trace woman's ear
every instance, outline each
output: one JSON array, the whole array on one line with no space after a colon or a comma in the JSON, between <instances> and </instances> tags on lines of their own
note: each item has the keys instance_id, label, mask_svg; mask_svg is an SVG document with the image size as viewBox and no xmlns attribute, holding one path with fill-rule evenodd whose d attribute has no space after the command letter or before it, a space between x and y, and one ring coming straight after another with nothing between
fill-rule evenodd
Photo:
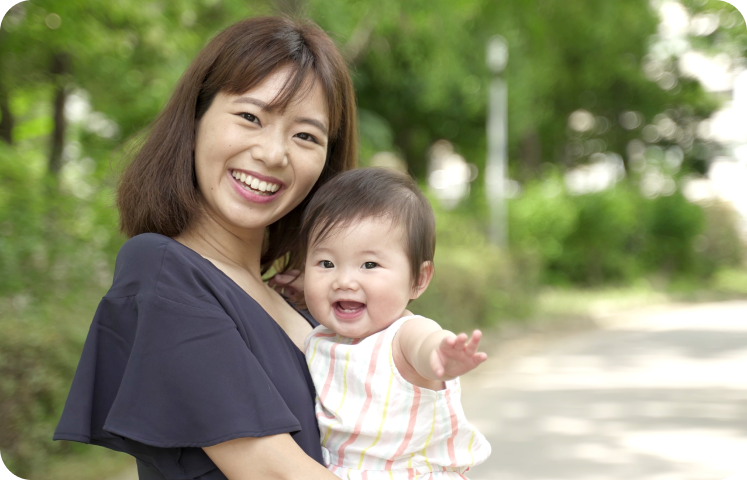
<instances>
[{"instance_id":1,"label":"woman's ear","mask_svg":"<svg viewBox=\"0 0 747 480\"><path fill-rule=\"evenodd\" d=\"M420 270L420 278L417 284L413 288L412 294L410 298L413 300L419 297L427 288L433 276L434 272L434 266L432 261L426 261L422 263Z\"/></svg>"}]
</instances>

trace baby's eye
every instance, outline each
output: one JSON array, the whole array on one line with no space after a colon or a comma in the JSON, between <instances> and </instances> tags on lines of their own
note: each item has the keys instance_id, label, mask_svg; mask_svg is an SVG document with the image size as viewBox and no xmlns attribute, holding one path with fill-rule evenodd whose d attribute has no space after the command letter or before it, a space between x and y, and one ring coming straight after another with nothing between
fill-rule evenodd
<instances>
[{"instance_id":1,"label":"baby's eye","mask_svg":"<svg viewBox=\"0 0 747 480\"><path fill-rule=\"evenodd\" d=\"M363 264L363 268L366 269L372 269L377 267L379 265L375 262L366 262Z\"/></svg>"},{"instance_id":2,"label":"baby's eye","mask_svg":"<svg viewBox=\"0 0 747 480\"><path fill-rule=\"evenodd\" d=\"M326 269L330 268L334 268L334 264L330 261L326 260L322 260L319 264L321 267Z\"/></svg>"}]
</instances>

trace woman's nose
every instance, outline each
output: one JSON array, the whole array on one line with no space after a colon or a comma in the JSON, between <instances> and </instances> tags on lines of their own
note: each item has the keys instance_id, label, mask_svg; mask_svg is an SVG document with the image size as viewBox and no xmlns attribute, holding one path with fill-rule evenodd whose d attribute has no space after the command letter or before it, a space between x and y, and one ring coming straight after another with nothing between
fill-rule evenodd
<instances>
[{"instance_id":1,"label":"woman's nose","mask_svg":"<svg viewBox=\"0 0 747 480\"><path fill-rule=\"evenodd\" d=\"M287 165L287 145L280 129L270 127L265 129L257 140L251 151L253 158L266 164L268 168L272 168L283 167Z\"/></svg>"}]
</instances>

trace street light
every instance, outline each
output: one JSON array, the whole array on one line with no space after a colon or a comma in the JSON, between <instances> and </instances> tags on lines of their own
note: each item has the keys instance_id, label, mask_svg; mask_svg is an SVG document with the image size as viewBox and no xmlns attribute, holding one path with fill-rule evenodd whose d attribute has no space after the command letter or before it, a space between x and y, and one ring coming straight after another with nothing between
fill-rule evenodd
<instances>
[{"instance_id":1,"label":"street light","mask_svg":"<svg viewBox=\"0 0 747 480\"><path fill-rule=\"evenodd\" d=\"M508 45L505 39L499 35L494 35L488 40L486 52L486 65L493 75L490 84L487 130L486 189L490 212L489 238L491 242L503 248L507 246L508 229L507 218L507 207L505 199L507 160L507 86L502 74L508 62Z\"/></svg>"}]
</instances>

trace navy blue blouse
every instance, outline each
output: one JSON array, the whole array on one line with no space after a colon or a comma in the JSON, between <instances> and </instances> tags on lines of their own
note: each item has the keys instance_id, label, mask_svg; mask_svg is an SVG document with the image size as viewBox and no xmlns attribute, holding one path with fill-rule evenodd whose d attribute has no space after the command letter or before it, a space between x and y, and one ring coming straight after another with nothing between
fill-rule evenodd
<instances>
[{"instance_id":1,"label":"navy blue blouse","mask_svg":"<svg viewBox=\"0 0 747 480\"><path fill-rule=\"evenodd\" d=\"M168 479L226 480L201 448L241 437L259 437L287 432L307 454L322 464L319 434L314 412L315 390L302 352L258 303L219 269L195 252L172 239L158 234L142 234L127 241L118 254L112 287L99 304L54 439L89 443L128 453L160 471ZM312 327L318 323L306 316Z\"/></svg>"}]
</instances>

